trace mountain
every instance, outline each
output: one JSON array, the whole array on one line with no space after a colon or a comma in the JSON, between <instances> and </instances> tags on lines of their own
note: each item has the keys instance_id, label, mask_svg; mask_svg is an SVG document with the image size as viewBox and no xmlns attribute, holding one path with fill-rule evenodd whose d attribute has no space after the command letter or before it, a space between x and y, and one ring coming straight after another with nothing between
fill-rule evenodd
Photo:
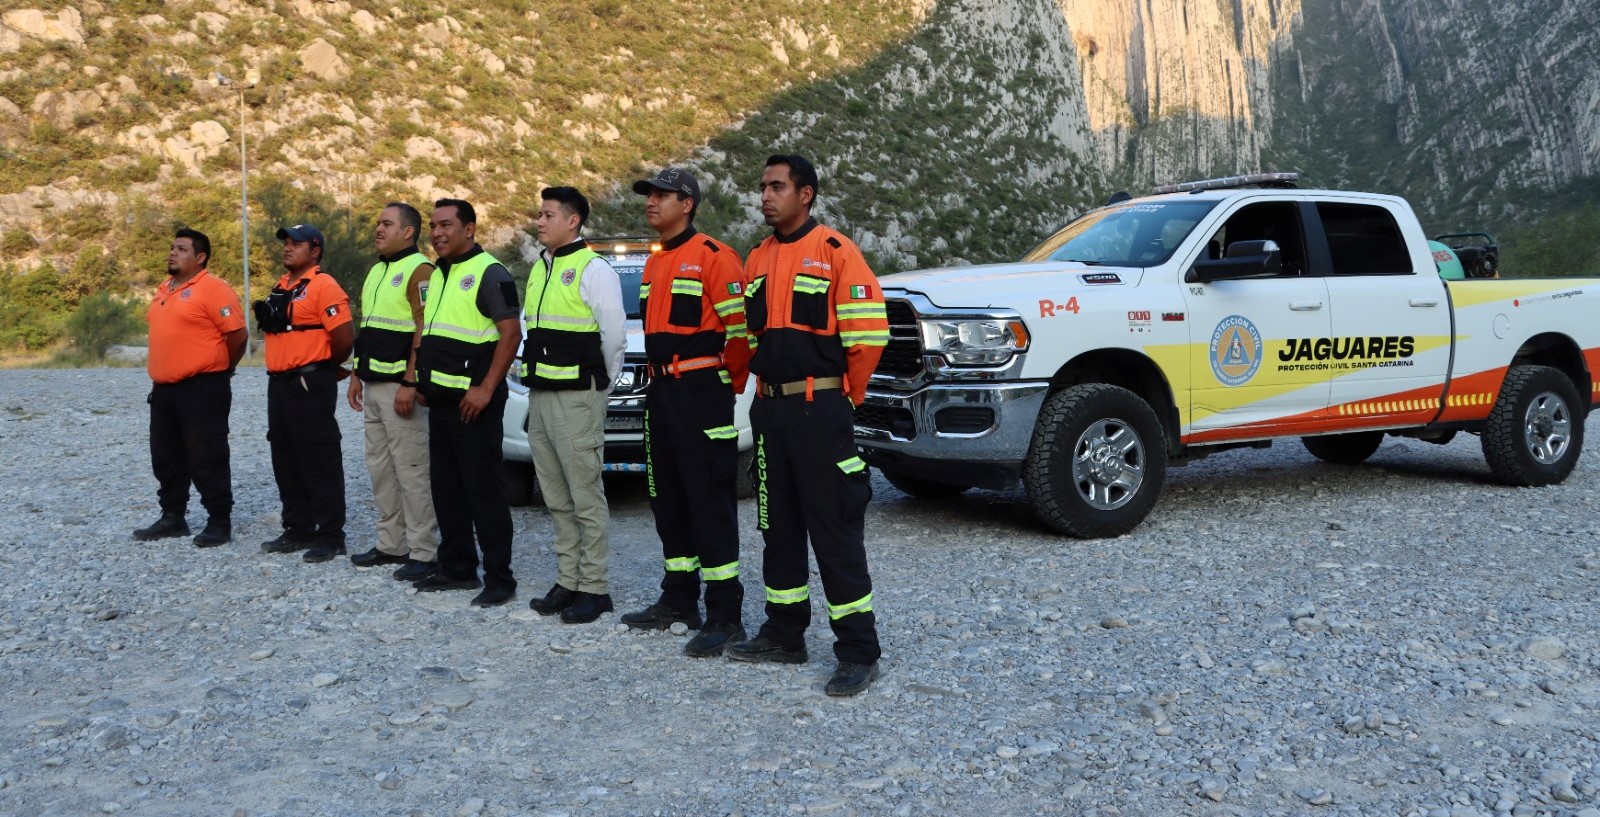
<instances>
[{"instance_id":1,"label":"mountain","mask_svg":"<svg viewBox=\"0 0 1600 817\"><path fill-rule=\"evenodd\" d=\"M819 214L855 237L882 270L1014 258L1059 224L1116 190L1262 169L1302 171L1308 184L1406 194L1431 230L1509 230L1529 245L1567 240L1539 225L1600 226L1600 28L1590 2L1454 0L714 0L446 3L407 7L363 0L80 0L0 13L0 248L16 270L51 261L79 288L144 286L158 276L171 226L192 223L214 235L218 270L238 281L239 139L244 136L251 165L253 257L268 269L273 220L313 217L332 223L345 266L360 270L371 215L389 198L469 197L478 204L487 244L530 253L526 229L541 185L574 183L598 202L591 234L644 230L628 181L669 161L694 166L710 196L699 223L745 247L761 235L755 187L765 155L785 150L812 155L823 175ZM1554 258L1600 267L1599 248L1573 237Z\"/></svg>"}]
</instances>

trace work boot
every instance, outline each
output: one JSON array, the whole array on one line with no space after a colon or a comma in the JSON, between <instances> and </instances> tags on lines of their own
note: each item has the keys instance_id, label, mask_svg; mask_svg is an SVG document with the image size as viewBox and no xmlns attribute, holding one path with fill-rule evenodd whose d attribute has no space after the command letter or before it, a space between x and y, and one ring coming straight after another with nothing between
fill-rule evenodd
<instances>
[{"instance_id":1,"label":"work boot","mask_svg":"<svg viewBox=\"0 0 1600 817\"><path fill-rule=\"evenodd\" d=\"M594 594L580 591L574 594L576 598L570 606L561 612L561 622L566 623L587 623L595 621L602 613L610 612L614 609L612 600L609 594Z\"/></svg>"},{"instance_id":2,"label":"work boot","mask_svg":"<svg viewBox=\"0 0 1600 817\"><path fill-rule=\"evenodd\" d=\"M463 579L453 579L436 571L430 575L415 582L413 586L418 592L435 592L461 590L474 590L481 587L481 581L475 577Z\"/></svg>"},{"instance_id":3,"label":"work boot","mask_svg":"<svg viewBox=\"0 0 1600 817\"><path fill-rule=\"evenodd\" d=\"M557 583L550 590L543 598L530 599L529 608L544 616L554 615L571 607L576 599L577 594Z\"/></svg>"},{"instance_id":4,"label":"work boot","mask_svg":"<svg viewBox=\"0 0 1600 817\"><path fill-rule=\"evenodd\" d=\"M394 580L416 582L433 575L437 570L437 563L420 561L412 559L407 559L405 564L394 571L393 576Z\"/></svg>"},{"instance_id":5,"label":"work boot","mask_svg":"<svg viewBox=\"0 0 1600 817\"><path fill-rule=\"evenodd\" d=\"M286 530L277 537L261 544L261 550L266 553L290 553L309 548L313 544L310 538L297 533Z\"/></svg>"},{"instance_id":6,"label":"work boot","mask_svg":"<svg viewBox=\"0 0 1600 817\"><path fill-rule=\"evenodd\" d=\"M489 607L502 605L513 599L515 595L515 588L497 587L487 587L469 602L474 607Z\"/></svg>"},{"instance_id":7,"label":"work boot","mask_svg":"<svg viewBox=\"0 0 1600 817\"><path fill-rule=\"evenodd\" d=\"M752 639L725 644L725 654L731 659L744 662L761 663L802 664L808 661L808 654L803 646L795 650L786 649L774 641L761 635Z\"/></svg>"},{"instance_id":8,"label":"work boot","mask_svg":"<svg viewBox=\"0 0 1600 817\"><path fill-rule=\"evenodd\" d=\"M188 536L191 532L182 513L163 512L159 519L150 526L134 530L132 535L136 540L147 541L171 537Z\"/></svg>"},{"instance_id":9,"label":"work boot","mask_svg":"<svg viewBox=\"0 0 1600 817\"><path fill-rule=\"evenodd\" d=\"M687 613L682 613L657 603L649 606L643 610L622 615L620 621L633 629L644 630L660 630L667 629L674 623L682 622L690 629L699 629L703 623L697 610Z\"/></svg>"},{"instance_id":10,"label":"work boot","mask_svg":"<svg viewBox=\"0 0 1600 817\"><path fill-rule=\"evenodd\" d=\"M231 541L231 522L227 518L210 518L202 532L194 537L193 544L200 548L208 548L222 545Z\"/></svg>"},{"instance_id":11,"label":"work boot","mask_svg":"<svg viewBox=\"0 0 1600 817\"><path fill-rule=\"evenodd\" d=\"M318 563L330 561L337 556L346 555L346 547L342 544L320 544L309 549L302 558L305 563Z\"/></svg>"},{"instance_id":12,"label":"work boot","mask_svg":"<svg viewBox=\"0 0 1600 817\"><path fill-rule=\"evenodd\" d=\"M830 696L839 697L854 696L866 690L878 677L877 662L862 664L840 661L833 676L826 684L825 693Z\"/></svg>"},{"instance_id":13,"label":"work boot","mask_svg":"<svg viewBox=\"0 0 1600 817\"><path fill-rule=\"evenodd\" d=\"M351 555L350 560L353 565L359 567L369 567L387 564L403 564L409 561L408 557L386 553L374 547L368 551Z\"/></svg>"},{"instance_id":14,"label":"work boot","mask_svg":"<svg viewBox=\"0 0 1600 817\"><path fill-rule=\"evenodd\" d=\"M715 622L705 625L684 647L682 652L691 657L713 657L722 655L727 644L744 640L746 635L742 626L732 622Z\"/></svg>"}]
</instances>

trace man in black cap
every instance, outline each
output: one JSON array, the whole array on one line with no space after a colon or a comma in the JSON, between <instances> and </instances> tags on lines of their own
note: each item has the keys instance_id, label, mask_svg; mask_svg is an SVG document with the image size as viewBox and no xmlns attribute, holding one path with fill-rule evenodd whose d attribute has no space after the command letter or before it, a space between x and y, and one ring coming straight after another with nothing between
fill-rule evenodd
<instances>
[{"instance_id":1,"label":"man in black cap","mask_svg":"<svg viewBox=\"0 0 1600 817\"><path fill-rule=\"evenodd\" d=\"M341 435L335 415L340 365L350 354L355 334L347 296L333 276L320 270L324 243L322 233L314 226L299 224L276 231L284 246L281 260L287 271L265 299L254 304L258 327L266 334L265 356L268 373L268 437L274 473L282 504L283 533L261 545L266 553L288 553L309 548L302 560L323 563L345 553L345 500Z\"/></svg>"},{"instance_id":2,"label":"man in black cap","mask_svg":"<svg viewBox=\"0 0 1600 817\"><path fill-rule=\"evenodd\" d=\"M683 649L688 656L720 656L727 642L744 640L736 490L739 431L734 423L734 393L744 391L750 354L745 331L742 263L733 248L696 231L692 222L701 197L698 181L688 170L670 167L633 185L634 192L645 197L645 221L659 234L662 249L646 261L639 303L651 380L647 394L645 439L650 502L663 548L664 572L659 599L644 610L623 615L622 622L635 629L664 629L679 621L700 631ZM701 584L705 584L705 626L698 610Z\"/></svg>"}]
</instances>

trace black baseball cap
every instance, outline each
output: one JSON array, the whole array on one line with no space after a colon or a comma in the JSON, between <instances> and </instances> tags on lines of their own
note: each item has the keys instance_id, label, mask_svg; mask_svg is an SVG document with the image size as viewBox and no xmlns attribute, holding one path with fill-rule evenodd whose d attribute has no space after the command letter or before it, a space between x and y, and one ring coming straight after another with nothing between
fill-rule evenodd
<instances>
[{"instance_id":1,"label":"black baseball cap","mask_svg":"<svg viewBox=\"0 0 1600 817\"><path fill-rule=\"evenodd\" d=\"M699 184L695 176L686 169L668 166L664 168L651 179L638 180L633 185L633 191L640 195L648 195L651 189L656 189L680 193L698 203L702 198Z\"/></svg>"},{"instance_id":2,"label":"black baseball cap","mask_svg":"<svg viewBox=\"0 0 1600 817\"><path fill-rule=\"evenodd\" d=\"M293 240L303 242L308 242L320 247L325 245L323 234L316 227L303 224L297 224L292 226L279 228L276 233L276 237L280 240Z\"/></svg>"}]
</instances>

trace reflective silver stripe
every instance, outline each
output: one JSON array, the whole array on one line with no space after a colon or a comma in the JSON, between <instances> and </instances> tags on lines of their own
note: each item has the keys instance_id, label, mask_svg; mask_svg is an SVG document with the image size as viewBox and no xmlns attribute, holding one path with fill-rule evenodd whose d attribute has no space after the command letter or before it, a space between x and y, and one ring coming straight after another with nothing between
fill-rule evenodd
<instances>
[{"instance_id":1,"label":"reflective silver stripe","mask_svg":"<svg viewBox=\"0 0 1600 817\"><path fill-rule=\"evenodd\" d=\"M437 385L448 388L464 390L471 387L471 382L470 378L466 376L450 375L434 371L430 373L430 381Z\"/></svg>"},{"instance_id":2,"label":"reflective silver stripe","mask_svg":"<svg viewBox=\"0 0 1600 817\"><path fill-rule=\"evenodd\" d=\"M735 439L738 435L738 431L736 427L731 425L726 425L720 427L705 429L704 432L710 439L717 440L722 440Z\"/></svg>"},{"instance_id":3,"label":"reflective silver stripe","mask_svg":"<svg viewBox=\"0 0 1600 817\"><path fill-rule=\"evenodd\" d=\"M872 595L870 591L865 597L843 605L828 604L830 620L837 620L851 614L872 611Z\"/></svg>"},{"instance_id":4,"label":"reflective silver stripe","mask_svg":"<svg viewBox=\"0 0 1600 817\"><path fill-rule=\"evenodd\" d=\"M652 284L645 283L639 287L639 298L648 298Z\"/></svg>"},{"instance_id":5,"label":"reflective silver stripe","mask_svg":"<svg viewBox=\"0 0 1600 817\"><path fill-rule=\"evenodd\" d=\"M780 590L769 587L765 588L767 602L775 604L789 604L809 601L809 586L802 586L798 588Z\"/></svg>"},{"instance_id":6,"label":"reflective silver stripe","mask_svg":"<svg viewBox=\"0 0 1600 817\"><path fill-rule=\"evenodd\" d=\"M714 305L714 309L718 315L723 316L743 308L743 297L736 297L719 302Z\"/></svg>"},{"instance_id":7,"label":"reflective silver stripe","mask_svg":"<svg viewBox=\"0 0 1600 817\"><path fill-rule=\"evenodd\" d=\"M843 331L839 333L842 344L846 346L860 345L879 346L885 346L890 338L887 329L876 329L875 330Z\"/></svg>"},{"instance_id":8,"label":"reflective silver stripe","mask_svg":"<svg viewBox=\"0 0 1600 817\"><path fill-rule=\"evenodd\" d=\"M536 377L554 380L575 380L579 377L580 366L556 366L540 362L535 364L534 375Z\"/></svg>"},{"instance_id":9,"label":"reflective silver stripe","mask_svg":"<svg viewBox=\"0 0 1600 817\"><path fill-rule=\"evenodd\" d=\"M678 558L669 558L665 559L665 570L669 572L689 572L699 569L700 563L698 557L680 557Z\"/></svg>"},{"instance_id":10,"label":"reflective silver stripe","mask_svg":"<svg viewBox=\"0 0 1600 817\"><path fill-rule=\"evenodd\" d=\"M881 304L861 305L851 305L847 304L838 306L835 311L836 316L842 319L860 319L873 318L886 319L886 308Z\"/></svg>"},{"instance_id":11,"label":"reflective silver stripe","mask_svg":"<svg viewBox=\"0 0 1600 817\"><path fill-rule=\"evenodd\" d=\"M598 331L598 323L591 317L576 317L547 313L540 313L535 316L534 321L527 323L528 328L538 328L547 324L560 324Z\"/></svg>"},{"instance_id":12,"label":"reflective silver stripe","mask_svg":"<svg viewBox=\"0 0 1600 817\"><path fill-rule=\"evenodd\" d=\"M680 294L698 296L703 295L704 290L702 281L691 279L674 279L672 283L671 290L673 294Z\"/></svg>"},{"instance_id":13,"label":"reflective silver stripe","mask_svg":"<svg viewBox=\"0 0 1600 817\"><path fill-rule=\"evenodd\" d=\"M846 460L838 462L837 465L841 471L847 474L851 474L859 472L866 468L866 465L860 457L852 457Z\"/></svg>"},{"instance_id":14,"label":"reflective silver stripe","mask_svg":"<svg viewBox=\"0 0 1600 817\"><path fill-rule=\"evenodd\" d=\"M498 339L499 335L498 328L492 327L485 330L474 330L454 325L435 322L429 325L430 334L437 334L446 333L458 339L481 342L493 339Z\"/></svg>"},{"instance_id":15,"label":"reflective silver stripe","mask_svg":"<svg viewBox=\"0 0 1600 817\"><path fill-rule=\"evenodd\" d=\"M366 316L363 321L363 326L372 325L379 325L407 331L414 331L416 326L413 321L403 320L377 316Z\"/></svg>"},{"instance_id":16,"label":"reflective silver stripe","mask_svg":"<svg viewBox=\"0 0 1600 817\"><path fill-rule=\"evenodd\" d=\"M368 369L374 373L389 374L403 372L406 366L406 361L389 362L367 359L365 362Z\"/></svg>"},{"instance_id":17,"label":"reflective silver stripe","mask_svg":"<svg viewBox=\"0 0 1600 817\"><path fill-rule=\"evenodd\" d=\"M829 287L829 282L825 279L821 279L813 278L809 279L797 276L794 281L793 290L804 294L818 294L825 293Z\"/></svg>"},{"instance_id":18,"label":"reflective silver stripe","mask_svg":"<svg viewBox=\"0 0 1600 817\"><path fill-rule=\"evenodd\" d=\"M739 562L735 561L722 566L700 569L700 578L704 581L716 581L736 578L739 574Z\"/></svg>"}]
</instances>

